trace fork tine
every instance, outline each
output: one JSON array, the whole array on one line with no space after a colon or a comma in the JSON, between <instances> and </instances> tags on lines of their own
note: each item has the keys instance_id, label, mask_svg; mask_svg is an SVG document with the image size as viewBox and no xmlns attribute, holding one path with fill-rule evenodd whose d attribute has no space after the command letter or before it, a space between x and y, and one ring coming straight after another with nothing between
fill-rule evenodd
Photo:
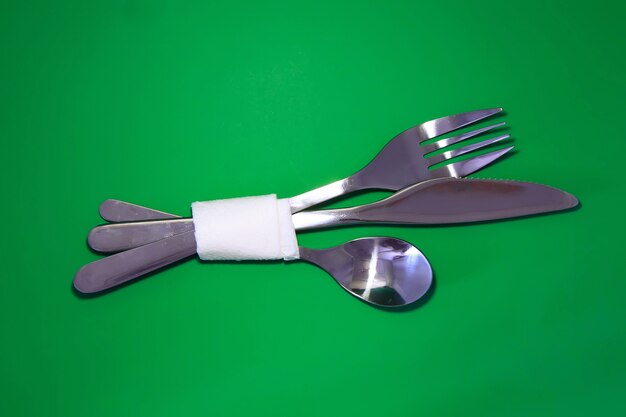
<instances>
[{"instance_id":1,"label":"fork tine","mask_svg":"<svg viewBox=\"0 0 626 417\"><path fill-rule=\"evenodd\" d=\"M426 158L429 167L441 162L445 161L450 159L470 152L487 146L492 144L509 138L511 134L507 134L479 142L460 148L453 150L445 152L441 154Z\"/></svg>"},{"instance_id":2,"label":"fork tine","mask_svg":"<svg viewBox=\"0 0 626 417\"><path fill-rule=\"evenodd\" d=\"M487 109L468 112L444 117L426 122L418 126L420 142L431 139L458 129L486 118L498 113L502 111L502 108L490 108L492 109Z\"/></svg>"},{"instance_id":3,"label":"fork tine","mask_svg":"<svg viewBox=\"0 0 626 417\"><path fill-rule=\"evenodd\" d=\"M473 173L479 170L498 159L513 149L514 145L509 147L484 154L468 159L443 166L432 171L431 174L433 178L437 178L450 176L457 177L464 177Z\"/></svg>"},{"instance_id":4,"label":"fork tine","mask_svg":"<svg viewBox=\"0 0 626 417\"><path fill-rule=\"evenodd\" d=\"M500 127L506 124L506 122L503 122L495 124L456 136L440 140L434 143L426 145L422 145L422 150L424 154L430 153L465 140L473 137L495 128Z\"/></svg>"}]
</instances>

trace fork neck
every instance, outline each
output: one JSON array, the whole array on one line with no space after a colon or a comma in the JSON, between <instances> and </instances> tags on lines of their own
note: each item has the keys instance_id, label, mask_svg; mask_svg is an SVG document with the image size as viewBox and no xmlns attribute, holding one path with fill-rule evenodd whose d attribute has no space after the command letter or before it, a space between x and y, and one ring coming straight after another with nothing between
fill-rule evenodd
<instances>
[{"instance_id":1,"label":"fork neck","mask_svg":"<svg viewBox=\"0 0 626 417\"><path fill-rule=\"evenodd\" d=\"M343 195L366 188L363 184L357 173L348 177L293 197L289 199L292 213L296 213L305 209L322 203Z\"/></svg>"}]
</instances>

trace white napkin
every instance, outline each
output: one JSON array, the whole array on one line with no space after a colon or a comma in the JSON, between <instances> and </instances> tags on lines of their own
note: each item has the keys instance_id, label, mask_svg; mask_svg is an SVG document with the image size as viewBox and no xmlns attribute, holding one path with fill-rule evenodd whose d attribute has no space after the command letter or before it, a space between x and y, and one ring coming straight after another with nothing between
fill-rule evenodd
<instances>
[{"instance_id":1,"label":"white napkin","mask_svg":"<svg viewBox=\"0 0 626 417\"><path fill-rule=\"evenodd\" d=\"M278 200L275 194L237 198L192 203L192 211L198 255L202 260L262 260L277 259L292 260L300 258L295 230L291 217L291 210L287 199Z\"/></svg>"}]
</instances>

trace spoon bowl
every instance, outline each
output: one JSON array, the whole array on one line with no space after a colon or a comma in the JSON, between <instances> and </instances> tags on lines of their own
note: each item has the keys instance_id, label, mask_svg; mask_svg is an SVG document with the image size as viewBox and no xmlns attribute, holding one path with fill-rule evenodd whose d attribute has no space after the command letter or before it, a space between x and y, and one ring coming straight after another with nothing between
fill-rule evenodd
<instances>
[{"instance_id":1,"label":"spoon bowl","mask_svg":"<svg viewBox=\"0 0 626 417\"><path fill-rule=\"evenodd\" d=\"M416 247L405 241L396 238L386 237L369 237L354 240L332 248L318 250L300 247L300 258L316 265L327 271L347 292L368 303L381 307L400 307L413 303L422 297L428 290L432 283L432 269L427 259Z\"/></svg>"}]
</instances>

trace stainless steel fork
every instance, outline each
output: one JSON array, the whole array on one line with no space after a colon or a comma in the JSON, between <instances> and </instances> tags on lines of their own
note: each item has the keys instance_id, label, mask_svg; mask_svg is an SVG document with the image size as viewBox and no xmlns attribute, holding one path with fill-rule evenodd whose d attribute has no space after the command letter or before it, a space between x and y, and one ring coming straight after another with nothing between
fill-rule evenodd
<instances>
[{"instance_id":1,"label":"stainless steel fork","mask_svg":"<svg viewBox=\"0 0 626 417\"><path fill-rule=\"evenodd\" d=\"M436 155L431 154L454 144L459 143L504 125L504 121L429 144L425 142L475 123L501 112L503 108L492 108L443 117L426 122L402 132L389 141L370 163L351 176L296 196L289 199L292 214L343 195L359 190L376 189L396 191L419 182L442 177L464 177L477 171L509 152L513 146L476 156L472 158L448 164L433 170L430 169L433 165L448 161L454 157L468 153L509 138L510 134L505 134L460 148L452 150ZM118 222L118 208L114 200L108 200L100 206L100 215L107 221Z\"/></svg>"},{"instance_id":2,"label":"stainless steel fork","mask_svg":"<svg viewBox=\"0 0 626 417\"><path fill-rule=\"evenodd\" d=\"M495 124L425 145L424 142L467 126L501 112L503 108L492 108L448 116L426 122L400 133L389 142L370 163L356 173L348 177L289 199L292 214L345 194L364 189L376 189L396 191L418 182L441 177L464 177L482 168L511 150L513 146L450 164L431 170L431 166L479 149L510 137L506 134L437 155L428 155L436 151L466 140L505 124L504 122Z\"/></svg>"}]
</instances>

